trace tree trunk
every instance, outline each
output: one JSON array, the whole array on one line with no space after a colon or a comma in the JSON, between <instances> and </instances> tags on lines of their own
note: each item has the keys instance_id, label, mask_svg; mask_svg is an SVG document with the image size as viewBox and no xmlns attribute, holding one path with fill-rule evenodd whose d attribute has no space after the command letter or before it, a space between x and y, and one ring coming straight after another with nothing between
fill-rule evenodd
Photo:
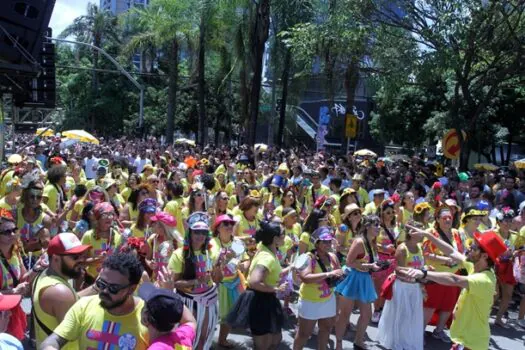
<instances>
[{"instance_id":1,"label":"tree trunk","mask_svg":"<svg viewBox=\"0 0 525 350\"><path fill-rule=\"evenodd\" d=\"M205 93L205 47L206 23L204 11L201 15L199 42L198 65L198 92L199 114L198 122L199 138L199 145L205 146L207 142L208 137L207 132L208 128L207 123Z\"/></svg>"},{"instance_id":2,"label":"tree trunk","mask_svg":"<svg viewBox=\"0 0 525 350\"><path fill-rule=\"evenodd\" d=\"M504 165L505 163L505 156L504 151L503 144L500 144L499 147L500 155L500 159L501 165Z\"/></svg>"},{"instance_id":3,"label":"tree trunk","mask_svg":"<svg viewBox=\"0 0 525 350\"><path fill-rule=\"evenodd\" d=\"M179 71L178 73L179 55L179 44L177 39L173 39L171 46L169 63L168 91L167 125L166 132L166 144L173 144L174 124L175 110L177 102L178 79Z\"/></svg>"},{"instance_id":4,"label":"tree trunk","mask_svg":"<svg viewBox=\"0 0 525 350\"><path fill-rule=\"evenodd\" d=\"M279 121L277 141L278 146L282 148L283 146L283 141L286 112L287 99L288 91L288 85L289 75L291 60L291 51L288 47L286 50L284 63L282 75L282 91L280 104L279 108Z\"/></svg>"},{"instance_id":5,"label":"tree trunk","mask_svg":"<svg viewBox=\"0 0 525 350\"><path fill-rule=\"evenodd\" d=\"M512 128L509 128L509 132L507 140L508 144L507 148L507 152L505 162L506 165L509 165L509 163L511 155L513 138L513 133Z\"/></svg>"},{"instance_id":6,"label":"tree trunk","mask_svg":"<svg viewBox=\"0 0 525 350\"><path fill-rule=\"evenodd\" d=\"M265 48L265 44L268 38L270 21L270 0L260 0L255 6L255 21L253 27L251 44L252 42L251 61L253 68L253 74L250 86L250 111L248 123L247 137L246 141L248 145L253 145L256 139L257 119L258 119L260 95L263 66L263 57Z\"/></svg>"}]
</instances>

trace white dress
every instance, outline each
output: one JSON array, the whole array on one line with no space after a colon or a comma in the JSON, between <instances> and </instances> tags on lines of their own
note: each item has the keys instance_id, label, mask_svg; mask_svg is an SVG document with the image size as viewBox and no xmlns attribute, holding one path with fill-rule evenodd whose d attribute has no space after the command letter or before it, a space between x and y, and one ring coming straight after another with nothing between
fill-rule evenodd
<instances>
[{"instance_id":1,"label":"white dress","mask_svg":"<svg viewBox=\"0 0 525 350\"><path fill-rule=\"evenodd\" d=\"M391 300L386 301L378 327L378 340L382 346L388 349L397 350L422 350L424 347L424 327L423 304L423 295L421 287L418 283L409 283L396 279L393 286L393 296Z\"/></svg>"}]
</instances>

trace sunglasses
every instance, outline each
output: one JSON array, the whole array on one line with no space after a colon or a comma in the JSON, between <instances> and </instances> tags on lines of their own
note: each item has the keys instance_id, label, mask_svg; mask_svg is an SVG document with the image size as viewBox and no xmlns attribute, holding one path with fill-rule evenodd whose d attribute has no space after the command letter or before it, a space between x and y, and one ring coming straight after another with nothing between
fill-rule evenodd
<instances>
[{"instance_id":1,"label":"sunglasses","mask_svg":"<svg viewBox=\"0 0 525 350\"><path fill-rule=\"evenodd\" d=\"M144 196L149 194L149 192L147 191L141 191L140 190L139 195Z\"/></svg>"},{"instance_id":2,"label":"sunglasses","mask_svg":"<svg viewBox=\"0 0 525 350\"><path fill-rule=\"evenodd\" d=\"M197 231L192 231L192 234L197 235L207 236L209 232L206 230L195 230Z\"/></svg>"},{"instance_id":3,"label":"sunglasses","mask_svg":"<svg viewBox=\"0 0 525 350\"><path fill-rule=\"evenodd\" d=\"M197 197L201 197L204 195L202 193L198 192L199 193L195 193L194 196Z\"/></svg>"},{"instance_id":4,"label":"sunglasses","mask_svg":"<svg viewBox=\"0 0 525 350\"><path fill-rule=\"evenodd\" d=\"M220 200L223 200L228 201L230 199L227 197L219 197Z\"/></svg>"},{"instance_id":5,"label":"sunglasses","mask_svg":"<svg viewBox=\"0 0 525 350\"><path fill-rule=\"evenodd\" d=\"M13 229L9 229L1 231L0 230L0 235L11 235L15 233L16 233L17 229L18 228L11 228Z\"/></svg>"},{"instance_id":6,"label":"sunglasses","mask_svg":"<svg viewBox=\"0 0 525 350\"><path fill-rule=\"evenodd\" d=\"M234 226L234 223L230 222L224 222L221 224L225 227L230 227Z\"/></svg>"},{"instance_id":7,"label":"sunglasses","mask_svg":"<svg viewBox=\"0 0 525 350\"><path fill-rule=\"evenodd\" d=\"M73 260L76 261L80 260L83 256L82 254L65 254L60 256L64 257L68 257Z\"/></svg>"},{"instance_id":8,"label":"sunglasses","mask_svg":"<svg viewBox=\"0 0 525 350\"><path fill-rule=\"evenodd\" d=\"M31 195L28 197L32 200L42 200L43 196L41 195Z\"/></svg>"},{"instance_id":9,"label":"sunglasses","mask_svg":"<svg viewBox=\"0 0 525 350\"><path fill-rule=\"evenodd\" d=\"M118 293L122 290L130 286L130 284L126 285L110 284L100 278L97 278L95 282L96 288L100 291L107 290L109 293L114 295Z\"/></svg>"},{"instance_id":10,"label":"sunglasses","mask_svg":"<svg viewBox=\"0 0 525 350\"><path fill-rule=\"evenodd\" d=\"M104 213L106 214L101 214L100 218L103 219L114 219L115 215L116 214L108 213Z\"/></svg>"}]
</instances>

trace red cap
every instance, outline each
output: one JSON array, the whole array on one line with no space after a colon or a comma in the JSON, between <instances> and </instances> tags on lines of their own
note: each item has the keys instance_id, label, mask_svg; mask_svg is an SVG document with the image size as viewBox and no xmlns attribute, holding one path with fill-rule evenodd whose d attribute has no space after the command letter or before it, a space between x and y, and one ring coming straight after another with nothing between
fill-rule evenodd
<instances>
[{"instance_id":1,"label":"red cap","mask_svg":"<svg viewBox=\"0 0 525 350\"><path fill-rule=\"evenodd\" d=\"M92 247L89 245L82 245L80 241L76 235L72 233L60 233L51 239L49 243L47 251L48 255L63 255L80 254L90 249Z\"/></svg>"},{"instance_id":2,"label":"red cap","mask_svg":"<svg viewBox=\"0 0 525 350\"><path fill-rule=\"evenodd\" d=\"M507 247L502 239L498 234L493 231L487 231L483 233L478 232L473 235L476 241L482 249L483 251L487 253L489 257L493 262L497 262L498 257L506 251Z\"/></svg>"},{"instance_id":3,"label":"red cap","mask_svg":"<svg viewBox=\"0 0 525 350\"><path fill-rule=\"evenodd\" d=\"M226 214L221 214L223 215L220 215L216 218L212 228L212 231L216 231L215 230L221 223L225 222L229 222L235 224L236 222L233 218Z\"/></svg>"},{"instance_id":4,"label":"red cap","mask_svg":"<svg viewBox=\"0 0 525 350\"><path fill-rule=\"evenodd\" d=\"M22 296L20 295L15 294L9 295L0 294L0 311L5 311L10 310L17 306L21 301Z\"/></svg>"}]
</instances>

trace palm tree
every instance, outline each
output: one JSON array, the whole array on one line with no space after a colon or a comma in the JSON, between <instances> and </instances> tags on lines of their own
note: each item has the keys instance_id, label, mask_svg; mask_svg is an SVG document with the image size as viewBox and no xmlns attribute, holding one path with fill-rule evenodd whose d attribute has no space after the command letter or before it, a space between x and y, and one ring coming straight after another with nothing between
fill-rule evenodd
<instances>
[{"instance_id":1,"label":"palm tree","mask_svg":"<svg viewBox=\"0 0 525 350\"><path fill-rule=\"evenodd\" d=\"M87 10L87 14L74 19L73 23L63 30L59 37L64 38L74 35L80 41L89 43L97 47L101 47L107 39L115 42L119 42L119 33L117 24L117 18L108 11L101 11L98 6L88 2ZM93 66L91 86L92 86L92 95L96 98L98 90L97 67L98 69L99 54L97 50L93 48L92 53L92 60ZM95 114L91 112L90 119L91 128L94 128L95 120Z\"/></svg>"},{"instance_id":2,"label":"palm tree","mask_svg":"<svg viewBox=\"0 0 525 350\"><path fill-rule=\"evenodd\" d=\"M190 30L194 10L192 9L193 2L190 0L153 0L148 7L141 9L136 9L131 12L131 15L137 15L136 19L140 26L139 32L131 37L130 41L126 44L124 52L133 53L139 50L145 50L154 47L162 49L165 55L160 59L166 59L168 66L168 95L167 118L166 141L169 145L173 142L175 111L177 100L179 73L179 64L181 44L186 37L186 33Z\"/></svg>"}]
</instances>

